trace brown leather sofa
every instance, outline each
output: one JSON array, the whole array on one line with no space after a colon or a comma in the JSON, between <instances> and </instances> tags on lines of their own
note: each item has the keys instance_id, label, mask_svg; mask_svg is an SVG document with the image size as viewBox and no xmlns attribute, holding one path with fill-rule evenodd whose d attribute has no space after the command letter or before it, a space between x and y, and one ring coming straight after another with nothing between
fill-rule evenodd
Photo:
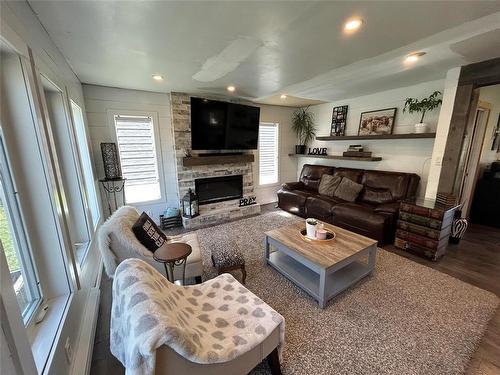
<instances>
[{"instance_id":1,"label":"brown leather sofa","mask_svg":"<svg viewBox=\"0 0 500 375\"><path fill-rule=\"evenodd\" d=\"M284 210L302 217L313 217L377 240L381 244L393 242L400 201L404 199L414 197L420 180L418 175L410 173L392 172L335 167L318 165L304 164L299 182L284 183L278 193L278 206ZM365 186L355 202L347 202L335 197L331 197L319 194L318 189L322 174L338 175L346 177Z\"/></svg>"}]
</instances>

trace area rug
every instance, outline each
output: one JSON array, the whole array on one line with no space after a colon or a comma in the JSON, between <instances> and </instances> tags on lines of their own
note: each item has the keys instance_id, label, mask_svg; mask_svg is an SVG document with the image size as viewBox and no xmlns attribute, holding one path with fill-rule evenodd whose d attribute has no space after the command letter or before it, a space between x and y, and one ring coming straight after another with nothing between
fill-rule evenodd
<instances>
[{"instance_id":1,"label":"area rug","mask_svg":"<svg viewBox=\"0 0 500 375\"><path fill-rule=\"evenodd\" d=\"M286 318L286 340L282 368L284 374L399 374L462 374L479 343L488 323L498 304L498 298L493 294L422 265L381 249L378 252L375 272L331 301L323 311L314 300L276 271L265 264L263 243L265 231L295 222L300 219L281 211L276 211L230 223L204 229L198 231L205 266L204 279L214 277L215 271L211 266L209 250L229 241L240 248L245 254L247 271L247 287ZM270 372L264 361L251 374L266 374Z\"/></svg>"}]
</instances>

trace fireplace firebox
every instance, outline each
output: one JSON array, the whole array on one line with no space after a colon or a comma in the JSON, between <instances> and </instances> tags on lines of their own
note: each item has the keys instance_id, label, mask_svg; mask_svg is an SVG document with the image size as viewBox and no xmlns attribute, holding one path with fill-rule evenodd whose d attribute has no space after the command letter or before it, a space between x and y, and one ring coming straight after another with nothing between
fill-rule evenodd
<instances>
[{"instance_id":1,"label":"fireplace firebox","mask_svg":"<svg viewBox=\"0 0 500 375\"><path fill-rule=\"evenodd\" d=\"M212 203L241 198L243 195L243 175L231 175L229 176L195 179L195 190L200 205Z\"/></svg>"}]
</instances>

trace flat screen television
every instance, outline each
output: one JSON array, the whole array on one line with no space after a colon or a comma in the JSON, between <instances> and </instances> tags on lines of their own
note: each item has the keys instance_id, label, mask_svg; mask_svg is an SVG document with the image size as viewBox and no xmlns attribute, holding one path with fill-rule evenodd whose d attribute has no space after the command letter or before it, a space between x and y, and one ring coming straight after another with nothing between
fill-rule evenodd
<instances>
[{"instance_id":1,"label":"flat screen television","mask_svg":"<svg viewBox=\"0 0 500 375\"><path fill-rule=\"evenodd\" d=\"M191 97L191 137L193 150L246 150L257 149L260 112L260 108L257 107L199 98Z\"/></svg>"}]
</instances>

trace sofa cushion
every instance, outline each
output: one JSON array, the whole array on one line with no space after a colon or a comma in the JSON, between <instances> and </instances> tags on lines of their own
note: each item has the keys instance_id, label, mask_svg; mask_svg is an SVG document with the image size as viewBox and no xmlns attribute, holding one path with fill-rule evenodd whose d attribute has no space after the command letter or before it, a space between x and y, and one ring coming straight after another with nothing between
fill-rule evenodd
<instances>
[{"instance_id":1,"label":"sofa cushion","mask_svg":"<svg viewBox=\"0 0 500 375\"><path fill-rule=\"evenodd\" d=\"M162 232L151 218L144 212L143 212L137 220L132 227L132 231L140 243L146 248L152 252L156 251L160 247L167 241L166 235Z\"/></svg>"},{"instance_id":2,"label":"sofa cushion","mask_svg":"<svg viewBox=\"0 0 500 375\"><path fill-rule=\"evenodd\" d=\"M389 226L391 221L390 215L378 213L372 209L353 203L342 203L332 207L333 220L333 224L377 240L381 243L383 243L385 238L385 233Z\"/></svg>"},{"instance_id":3,"label":"sofa cushion","mask_svg":"<svg viewBox=\"0 0 500 375\"><path fill-rule=\"evenodd\" d=\"M360 196L360 201L375 205L382 204L390 203L394 201L390 190L383 188L376 188L368 186L365 186L365 188L362 192Z\"/></svg>"},{"instance_id":4,"label":"sofa cushion","mask_svg":"<svg viewBox=\"0 0 500 375\"><path fill-rule=\"evenodd\" d=\"M307 189L312 190L317 192L318 188L321 178L324 174L328 174L332 175L334 171L334 167L305 164L302 169L300 180L305 186Z\"/></svg>"},{"instance_id":5,"label":"sofa cushion","mask_svg":"<svg viewBox=\"0 0 500 375\"><path fill-rule=\"evenodd\" d=\"M393 201L398 200L405 198L407 193L410 180L410 174L404 173L392 172L388 172L372 170L368 170L364 173L362 182L366 187L370 187L378 189L387 189L392 194Z\"/></svg>"},{"instance_id":6,"label":"sofa cushion","mask_svg":"<svg viewBox=\"0 0 500 375\"><path fill-rule=\"evenodd\" d=\"M321 180L318 189L319 194L328 196L333 197L335 191L340 183L342 179L342 177L325 174L321 177Z\"/></svg>"},{"instance_id":7,"label":"sofa cushion","mask_svg":"<svg viewBox=\"0 0 500 375\"><path fill-rule=\"evenodd\" d=\"M332 218L332 209L335 205L340 203L344 203L345 201L334 197L330 197L322 195L317 195L308 197L305 204L305 216L314 218L329 222L331 222Z\"/></svg>"},{"instance_id":8,"label":"sofa cushion","mask_svg":"<svg viewBox=\"0 0 500 375\"><path fill-rule=\"evenodd\" d=\"M343 176L342 180L335 191L334 196L343 200L351 202L354 202L363 188L363 184L359 184Z\"/></svg>"},{"instance_id":9,"label":"sofa cushion","mask_svg":"<svg viewBox=\"0 0 500 375\"><path fill-rule=\"evenodd\" d=\"M336 168L334 174L334 176L338 176L345 177L357 183L361 183L362 178L363 174L364 171L360 169L342 168Z\"/></svg>"}]
</instances>

